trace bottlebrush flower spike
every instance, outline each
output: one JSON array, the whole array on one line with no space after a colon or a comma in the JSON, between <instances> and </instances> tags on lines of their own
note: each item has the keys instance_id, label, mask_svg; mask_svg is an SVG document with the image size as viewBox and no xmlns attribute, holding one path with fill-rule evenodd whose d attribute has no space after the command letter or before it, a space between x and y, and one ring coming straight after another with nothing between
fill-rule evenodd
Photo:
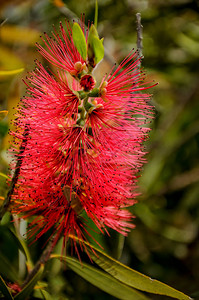
<instances>
[{"instance_id":1,"label":"bottlebrush flower spike","mask_svg":"<svg viewBox=\"0 0 199 300\"><path fill-rule=\"evenodd\" d=\"M22 99L18 111L19 115L16 121L17 128L14 141L15 145L14 149L17 159L21 161L20 175L12 199L12 213L20 214L25 218L35 216L28 235L38 238L51 229L57 240L60 236L64 236L65 242L74 235L80 240L86 240L89 235L85 218L85 214L92 219L101 232L107 231L109 227L125 235L135 226L131 223L132 216L127 208L135 203L138 173L145 162L143 144L147 137L148 129L146 124L151 116L151 108L148 102L151 96L141 91L149 88L143 85L144 75L140 68L140 59L137 52L131 52L116 69L103 78L101 84L97 86L92 71L96 59L90 55L97 53L98 58L103 56L95 49L90 52L81 47L77 47L78 35L74 44L71 26L67 23L67 31L60 25L61 37L56 31L53 35L54 40L46 35L45 49L38 44L39 50L47 60L58 67L57 73L53 74L47 71L40 63L36 61L36 69L29 75L27 85L27 96ZM23 152L18 151L25 138L23 132L26 127L30 131ZM96 38L102 44L92 26L94 34L89 36L89 45L95 47ZM84 54L89 52L89 57L83 59L77 49ZM82 25L81 39L85 30ZM76 237L73 242L76 249ZM79 24L75 30L79 31ZM85 39L87 45L87 32Z\"/></svg>"}]
</instances>

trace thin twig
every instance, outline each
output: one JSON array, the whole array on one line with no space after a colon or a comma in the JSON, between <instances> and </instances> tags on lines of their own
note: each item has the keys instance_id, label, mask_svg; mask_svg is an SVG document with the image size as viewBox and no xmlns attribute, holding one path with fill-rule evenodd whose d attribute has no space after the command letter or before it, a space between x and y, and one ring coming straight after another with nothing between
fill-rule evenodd
<instances>
[{"instance_id":1,"label":"thin twig","mask_svg":"<svg viewBox=\"0 0 199 300\"><path fill-rule=\"evenodd\" d=\"M23 140L20 147L19 152L14 174L11 183L10 188L5 199L3 204L0 210L0 221L1 221L3 217L9 206L15 187L17 183L20 172L20 170L22 163L22 157L26 147L29 133L29 128L26 124L23 135Z\"/></svg>"},{"instance_id":2,"label":"thin twig","mask_svg":"<svg viewBox=\"0 0 199 300\"><path fill-rule=\"evenodd\" d=\"M71 10L66 7L66 5L58 7L57 7L60 12L64 15L70 20L77 19L78 21L78 18L76 14L71 11Z\"/></svg>"},{"instance_id":3,"label":"thin twig","mask_svg":"<svg viewBox=\"0 0 199 300\"><path fill-rule=\"evenodd\" d=\"M7 18L0 23L0 27L4 25L8 20L8 18Z\"/></svg>"},{"instance_id":4,"label":"thin twig","mask_svg":"<svg viewBox=\"0 0 199 300\"><path fill-rule=\"evenodd\" d=\"M141 15L142 14L138 13L136 15L136 21L137 29L136 27L137 33L137 47L139 55L139 57L143 57L142 54L143 45L142 42L143 39L142 34L142 29L143 27L141 23Z\"/></svg>"}]
</instances>

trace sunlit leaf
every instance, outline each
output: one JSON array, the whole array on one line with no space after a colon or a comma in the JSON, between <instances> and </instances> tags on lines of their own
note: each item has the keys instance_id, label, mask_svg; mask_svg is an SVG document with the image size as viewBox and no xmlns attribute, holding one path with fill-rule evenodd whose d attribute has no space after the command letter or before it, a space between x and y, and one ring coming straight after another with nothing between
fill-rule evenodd
<instances>
[{"instance_id":1,"label":"sunlit leaf","mask_svg":"<svg viewBox=\"0 0 199 300\"><path fill-rule=\"evenodd\" d=\"M11 76L18 74L24 71L24 68L18 68L20 69L10 70L0 70L0 77L4 77Z\"/></svg>"},{"instance_id":2,"label":"sunlit leaf","mask_svg":"<svg viewBox=\"0 0 199 300\"><path fill-rule=\"evenodd\" d=\"M79 24L77 23L75 23L73 24L72 33L74 44L80 54L84 61L87 57L87 49L86 40L83 32Z\"/></svg>"},{"instance_id":3,"label":"sunlit leaf","mask_svg":"<svg viewBox=\"0 0 199 300\"><path fill-rule=\"evenodd\" d=\"M0 277L0 290L6 298L8 300L13 300L13 298L8 288L5 283L5 282L1 276Z\"/></svg>"},{"instance_id":4,"label":"sunlit leaf","mask_svg":"<svg viewBox=\"0 0 199 300\"><path fill-rule=\"evenodd\" d=\"M93 37L98 37L99 39L99 36L96 28L95 25L92 24L89 30L88 41L89 43L93 43L92 42Z\"/></svg>"},{"instance_id":5,"label":"sunlit leaf","mask_svg":"<svg viewBox=\"0 0 199 300\"><path fill-rule=\"evenodd\" d=\"M4 178L8 179L8 176L7 175L0 172L0 177L4 177Z\"/></svg>"},{"instance_id":6,"label":"sunlit leaf","mask_svg":"<svg viewBox=\"0 0 199 300\"><path fill-rule=\"evenodd\" d=\"M23 44L30 45L34 46L36 42L37 42L39 38L41 33L38 31L34 29L29 28L20 26L4 24L5 25L1 27L1 41L4 41L2 42L11 44L15 43L18 43Z\"/></svg>"},{"instance_id":7,"label":"sunlit leaf","mask_svg":"<svg viewBox=\"0 0 199 300\"><path fill-rule=\"evenodd\" d=\"M8 113L8 111L4 110L5 111L0 111L0 121L5 118ZM0 175L2 174L1 172ZM0 72L1 72L1 71L0 70Z\"/></svg>"},{"instance_id":8,"label":"sunlit leaf","mask_svg":"<svg viewBox=\"0 0 199 300\"><path fill-rule=\"evenodd\" d=\"M32 280L28 282L28 284L13 298L16 300L23 300L27 298L33 290L35 286L41 277L43 273L44 267L45 266L41 265L38 271L32 279Z\"/></svg>"},{"instance_id":9,"label":"sunlit leaf","mask_svg":"<svg viewBox=\"0 0 199 300\"><path fill-rule=\"evenodd\" d=\"M97 264L103 269L121 282L129 286L146 292L163 295L169 296L177 299L184 300L190 300L191 298L183 293L157 280L151 278L137 271L126 266L95 247L88 243L84 241L85 245L88 245L87 249L92 260ZM95 252L95 255L91 248L91 246ZM78 243L78 239L77 240Z\"/></svg>"},{"instance_id":10,"label":"sunlit leaf","mask_svg":"<svg viewBox=\"0 0 199 300\"><path fill-rule=\"evenodd\" d=\"M88 248L91 258L103 269L110 274L115 278L124 283L132 287L146 292L163 295L169 296L177 299L186 300L190 300L190 297L179 291L157 280L151 278L143 274L124 265L118 261L112 258L98 249L95 249L96 255L94 255L92 251Z\"/></svg>"},{"instance_id":11,"label":"sunlit leaf","mask_svg":"<svg viewBox=\"0 0 199 300\"><path fill-rule=\"evenodd\" d=\"M0 60L1 70L15 70L20 69L24 67L24 64L21 59L14 54L13 51L6 47L1 44L0 45Z\"/></svg>"},{"instance_id":12,"label":"sunlit leaf","mask_svg":"<svg viewBox=\"0 0 199 300\"><path fill-rule=\"evenodd\" d=\"M101 41L99 38L97 30L93 24L92 24L89 31L88 40L88 58L90 63L94 66L100 61L101 61L104 56L104 52L103 39Z\"/></svg>"},{"instance_id":13,"label":"sunlit leaf","mask_svg":"<svg viewBox=\"0 0 199 300\"><path fill-rule=\"evenodd\" d=\"M4 197L0 196L0 207L2 205L5 199Z\"/></svg>"},{"instance_id":14,"label":"sunlit leaf","mask_svg":"<svg viewBox=\"0 0 199 300\"><path fill-rule=\"evenodd\" d=\"M117 298L125 300L145 300L150 299L141 293L121 282L110 275L100 270L96 269L96 268L85 263L80 263L77 259L67 256L62 256L54 254L50 257L53 258L58 258L62 260L66 261L67 265L68 266L75 272L89 282L104 291Z\"/></svg>"},{"instance_id":15,"label":"sunlit leaf","mask_svg":"<svg viewBox=\"0 0 199 300\"><path fill-rule=\"evenodd\" d=\"M94 37L93 40L93 48L95 57L94 60L95 60L95 64L96 64L102 60L104 56L104 51L103 40L98 39L100 38Z\"/></svg>"}]
</instances>

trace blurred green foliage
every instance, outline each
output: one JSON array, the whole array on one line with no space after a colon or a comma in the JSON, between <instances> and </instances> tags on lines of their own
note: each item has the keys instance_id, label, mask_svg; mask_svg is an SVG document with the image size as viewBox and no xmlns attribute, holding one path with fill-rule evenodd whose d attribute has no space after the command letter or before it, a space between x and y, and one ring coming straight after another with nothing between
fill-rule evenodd
<instances>
[{"instance_id":1,"label":"blurred green foliage","mask_svg":"<svg viewBox=\"0 0 199 300\"><path fill-rule=\"evenodd\" d=\"M121 61L132 48L136 48L136 13L140 12L142 17L143 33L143 51L144 59L142 64L147 71L149 79L160 83L153 90L154 119L151 125L152 129L150 136L150 140L146 142L148 164L144 166L140 182L140 188L142 192L138 203L131 209L137 217L135 221L136 227L129 235L125 242L121 261L135 269L164 282L194 297L199 300L199 204L199 100L199 73L198 69L199 57L199 4L197 0L99 0L98 27L100 38L104 36L104 42L106 53L102 68L109 70L113 61ZM34 44L42 32L50 33L53 23L57 28L60 20L75 18L85 11L86 23L94 17L94 0L56 0L52 1L44 0L14 1L0 1L0 70L12 70L25 67L26 72L33 68L34 59L41 59L36 51ZM78 300L99 299L114 299L91 285L74 273L56 262L48 262L46 277L49 283L49 291L54 299L74 299ZM8 128L12 128L10 121L15 113L14 107L25 92L20 75L6 77L0 77L0 110L9 110L8 117L0 122L0 173L8 173L9 158L6 154L10 139L7 135ZM16 246L9 232L8 225L1 225L0 230L0 256L6 255L10 260L10 247L15 253ZM110 254L114 253L117 236L111 232L111 238L106 241ZM5 196L7 187L5 178L0 176L0 203ZM39 257L41 246L33 244L30 249L35 260ZM13 257L13 268L17 269L17 252ZM41 293L37 292L34 296L43 300ZM168 299L161 296L153 296L153 299Z\"/></svg>"}]
</instances>

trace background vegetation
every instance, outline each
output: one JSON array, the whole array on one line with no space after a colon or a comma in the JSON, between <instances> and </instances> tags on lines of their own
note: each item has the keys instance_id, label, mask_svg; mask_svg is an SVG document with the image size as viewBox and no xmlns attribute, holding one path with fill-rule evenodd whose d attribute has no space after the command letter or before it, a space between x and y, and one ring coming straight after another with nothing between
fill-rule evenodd
<instances>
[{"instance_id":1,"label":"background vegetation","mask_svg":"<svg viewBox=\"0 0 199 300\"><path fill-rule=\"evenodd\" d=\"M136 13L140 12L142 17L143 33L143 51L144 59L142 64L147 71L150 80L154 80L160 84L154 89L152 103L155 107L155 118L151 125L152 129L150 136L150 140L146 143L148 164L144 168L140 181L141 196L138 203L133 207L133 211L136 216L135 222L136 226L125 241L121 261L127 265L153 278L158 279L199 300L199 233L198 229L199 221L199 150L199 74L198 70L199 56L199 5L197 0L99 0L99 35L104 38L107 55L100 68L109 70L114 61L120 62L129 52L132 48L136 48ZM86 21L93 20L94 12L94 1L88 0L64 0L64 7L61 0L50 1L46 0L12 1L0 0L0 70L9 70L25 68L24 74L15 76L0 76L0 110L4 109L9 111L8 117L0 122L0 172L8 173L9 158L6 153L11 137L7 136L8 130L12 126L10 122L13 117L17 103L25 92L21 77L26 77L26 72L34 68L34 59L41 59L35 48L35 42L40 40L39 36L45 31L50 34L53 23L57 28L60 20L75 18L85 11ZM46 276L49 282L49 290L54 299L115 299L88 283L72 271L62 267L57 263L50 263ZM7 269L2 263L1 255L13 264L12 277L18 265L18 249L15 241L7 229L10 217L8 213L4 218L3 223L0 227L0 274L8 277ZM118 236L111 232L111 237L103 241L110 255L115 256L115 244ZM39 256L43 240L31 246L31 250L34 260ZM0 203L7 191L6 179L0 176ZM18 267L22 277L24 272L23 265ZM161 296L152 296L152 299L168 299ZM20 229L23 234L23 223Z\"/></svg>"}]
</instances>

